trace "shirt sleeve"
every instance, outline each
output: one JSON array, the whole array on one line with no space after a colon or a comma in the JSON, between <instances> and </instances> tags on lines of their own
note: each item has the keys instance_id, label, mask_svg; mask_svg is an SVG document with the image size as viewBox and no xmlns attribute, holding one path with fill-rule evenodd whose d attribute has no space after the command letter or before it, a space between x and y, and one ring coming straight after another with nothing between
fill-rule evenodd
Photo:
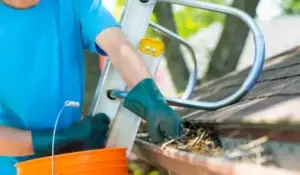
<instances>
[{"instance_id":1,"label":"shirt sleeve","mask_svg":"<svg viewBox=\"0 0 300 175\"><path fill-rule=\"evenodd\" d=\"M107 56L107 55L95 42L97 35L107 28L115 26L116 27L120 27L119 23L118 23L109 11L103 6L102 1L103 0L75 0L76 4L75 3L77 13L79 17L79 21L81 26L83 40L85 48L92 52L95 52L102 55Z\"/></svg>"}]
</instances>

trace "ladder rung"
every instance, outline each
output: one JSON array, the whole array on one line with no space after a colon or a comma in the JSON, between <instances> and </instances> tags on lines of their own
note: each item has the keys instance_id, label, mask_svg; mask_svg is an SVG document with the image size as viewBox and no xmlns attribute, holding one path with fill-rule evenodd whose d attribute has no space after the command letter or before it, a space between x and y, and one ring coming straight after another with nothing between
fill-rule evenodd
<instances>
[{"instance_id":1,"label":"ladder rung","mask_svg":"<svg viewBox=\"0 0 300 175\"><path fill-rule=\"evenodd\" d=\"M211 110L215 109L212 107L213 108L202 107L208 105L202 103L206 103L208 102L204 102L198 101L188 100L173 98L165 97L166 100L169 105L179 107L189 108L203 110ZM107 91L107 95L109 99L114 100L119 99L123 99L128 95L128 91L125 91L115 90L114 89L112 90Z\"/></svg>"}]
</instances>

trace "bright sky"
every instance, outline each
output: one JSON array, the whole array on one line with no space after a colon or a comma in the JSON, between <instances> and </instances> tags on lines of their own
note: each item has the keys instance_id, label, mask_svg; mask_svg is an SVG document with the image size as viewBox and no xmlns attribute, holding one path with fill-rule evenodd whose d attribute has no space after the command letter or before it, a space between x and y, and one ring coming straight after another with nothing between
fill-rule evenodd
<instances>
[{"instance_id":1,"label":"bright sky","mask_svg":"<svg viewBox=\"0 0 300 175\"><path fill-rule=\"evenodd\" d=\"M107 9L111 11L112 11L113 8L115 4L116 0L102 0L102 2Z\"/></svg>"},{"instance_id":2,"label":"bright sky","mask_svg":"<svg viewBox=\"0 0 300 175\"><path fill-rule=\"evenodd\" d=\"M278 0L261 0L261 1L257 9L258 18L263 20L267 20L272 18L280 14L280 7L278 5ZM115 4L116 0L102 0L103 3L111 12Z\"/></svg>"},{"instance_id":3,"label":"bright sky","mask_svg":"<svg viewBox=\"0 0 300 175\"><path fill-rule=\"evenodd\" d=\"M261 0L261 1L258 7L257 8L257 14L259 19L266 20L270 19L276 16L280 15L281 11L278 1L280 0Z\"/></svg>"}]
</instances>

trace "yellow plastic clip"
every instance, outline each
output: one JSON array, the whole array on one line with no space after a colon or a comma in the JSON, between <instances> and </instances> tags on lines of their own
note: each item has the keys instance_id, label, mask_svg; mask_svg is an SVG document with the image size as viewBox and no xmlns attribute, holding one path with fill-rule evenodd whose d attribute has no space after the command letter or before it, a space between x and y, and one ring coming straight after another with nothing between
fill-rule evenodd
<instances>
[{"instance_id":1,"label":"yellow plastic clip","mask_svg":"<svg viewBox=\"0 0 300 175\"><path fill-rule=\"evenodd\" d=\"M164 45L160 40L156 40L149 38L144 38L140 41L139 50L143 53L157 57L161 55L164 51Z\"/></svg>"}]
</instances>

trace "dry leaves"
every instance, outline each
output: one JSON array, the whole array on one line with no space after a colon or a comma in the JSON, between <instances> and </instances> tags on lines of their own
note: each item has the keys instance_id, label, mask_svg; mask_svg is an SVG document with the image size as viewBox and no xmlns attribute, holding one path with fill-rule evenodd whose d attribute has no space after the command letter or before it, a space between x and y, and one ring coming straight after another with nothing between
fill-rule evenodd
<instances>
[{"instance_id":1,"label":"dry leaves","mask_svg":"<svg viewBox=\"0 0 300 175\"><path fill-rule=\"evenodd\" d=\"M220 146L220 142L213 132L209 129L208 128L191 126L188 128L184 129L184 133L185 132L183 136L179 138L168 140L162 144L160 145L162 149L169 147L184 151L191 152L203 155L210 156L219 156L224 154L224 153ZM151 142L147 134L143 133L145 134L138 134L138 138Z\"/></svg>"},{"instance_id":2,"label":"dry leaves","mask_svg":"<svg viewBox=\"0 0 300 175\"><path fill-rule=\"evenodd\" d=\"M184 135L179 138L166 140L165 142L159 145L161 149L170 148L174 148L179 150L193 153L198 154L205 156L221 156L231 160L235 160L241 162L249 162L259 164L264 164L269 163L274 161L272 156L268 154L265 156L265 149L261 146L268 141L268 137L264 137L254 140L248 143L243 145L239 145L239 146L232 150L225 150L221 148L220 141L217 134L211 129L200 125L190 125L189 128L184 128ZM146 141L151 142L147 133L139 133L138 138Z\"/></svg>"}]
</instances>

